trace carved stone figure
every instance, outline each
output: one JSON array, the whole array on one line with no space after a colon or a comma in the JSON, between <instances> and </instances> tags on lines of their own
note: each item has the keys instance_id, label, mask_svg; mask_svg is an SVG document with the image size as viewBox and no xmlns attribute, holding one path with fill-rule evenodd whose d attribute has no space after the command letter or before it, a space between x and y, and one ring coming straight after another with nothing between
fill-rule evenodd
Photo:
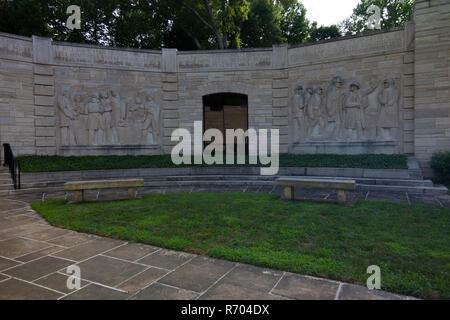
<instances>
[{"instance_id":1,"label":"carved stone figure","mask_svg":"<svg viewBox=\"0 0 450 320\"><path fill-rule=\"evenodd\" d=\"M377 136L377 123L379 116L379 109L378 94L375 92L373 92L368 94L366 99L363 99L363 104L364 114L366 121L366 126L364 134L364 138L368 140L376 140ZM379 84L378 80L375 78L370 79L370 88L378 88Z\"/></svg>"},{"instance_id":2,"label":"carved stone figure","mask_svg":"<svg viewBox=\"0 0 450 320\"><path fill-rule=\"evenodd\" d=\"M307 104L306 97L303 91L303 86L300 85L296 87L294 96L292 109L293 119L294 141L299 141L307 139L308 131L305 108Z\"/></svg>"},{"instance_id":3,"label":"carved stone figure","mask_svg":"<svg viewBox=\"0 0 450 320\"><path fill-rule=\"evenodd\" d=\"M307 109L309 120L309 134L310 138L320 138L321 136L323 124L321 123L322 119L322 113L323 91L323 87L316 87L313 92L313 93L308 102Z\"/></svg>"},{"instance_id":4,"label":"carved stone figure","mask_svg":"<svg viewBox=\"0 0 450 320\"><path fill-rule=\"evenodd\" d=\"M110 102L112 110L112 122L114 127L123 126L124 124L124 120L126 116L126 111L123 103L122 102L120 97L116 90L111 90L110 93Z\"/></svg>"},{"instance_id":5,"label":"carved stone figure","mask_svg":"<svg viewBox=\"0 0 450 320\"><path fill-rule=\"evenodd\" d=\"M88 145L88 123L89 113L88 109L86 105L82 103L82 98L81 94L76 93L73 97L73 107L76 117L73 121L73 125L72 125L74 133L75 139L75 145Z\"/></svg>"},{"instance_id":6,"label":"carved stone figure","mask_svg":"<svg viewBox=\"0 0 450 320\"><path fill-rule=\"evenodd\" d=\"M159 139L159 129L158 125L159 121L159 109L160 111L159 105L155 102L152 94L148 94L146 100L144 108L145 108L145 118L142 129L142 133L143 143L148 145L157 143Z\"/></svg>"},{"instance_id":7,"label":"carved stone figure","mask_svg":"<svg viewBox=\"0 0 450 320\"><path fill-rule=\"evenodd\" d=\"M102 139L101 134L102 136L101 129L102 131L101 125L102 119L101 110L101 106L97 94L92 94L88 102L88 109L89 113L88 124L88 129L89 145L98 145Z\"/></svg>"},{"instance_id":8,"label":"carved stone figure","mask_svg":"<svg viewBox=\"0 0 450 320\"><path fill-rule=\"evenodd\" d=\"M365 90L361 90L360 83L355 81L350 84L350 92L345 95L343 105L344 126L347 132L347 138L351 140L359 140L364 139L363 131L367 126L365 114L365 108L367 108L367 96L377 88L377 84L372 82L369 88Z\"/></svg>"},{"instance_id":9,"label":"carved stone figure","mask_svg":"<svg viewBox=\"0 0 450 320\"><path fill-rule=\"evenodd\" d=\"M102 144L111 145L115 145L119 143L118 135L117 133L116 126L113 120L113 110L108 91L100 94L101 99L100 99L103 111L102 116L102 126L104 134L104 138L103 139Z\"/></svg>"},{"instance_id":10,"label":"carved stone figure","mask_svg":"<svg viewBox=\"0 0 450 320\"><path fill-rule=\"evenodd\" d=\"M73 131L73 120L75 120L75 115L71 105L70 97L68 91L63 91L62 95L58 101L58 107L60 111L60 120L61 140L61 144L65 146L75 144L75 141Z\"/></svg>"},{"instance_id":11,"label":"carved stone figure","mask_svg":"<svg viewBox=\"0 0 450 320\"><path fill-rule=\"evenodd\" d=\"M141 98L137 96L134 100L134 103L130 104L127 111L127 119L128 121L137 122L142 122L145 118L145 108Z\"/></svg>"},{"instance_id":12,"label":"carved stone figure","mask_svg":"<svg viewBox=\"0 0 450 320\"><path fill-rule=\"evenodd\" d=\"M352 82L350 86L350 92L345 95L343 108L344 112L344 126L347 131L347 137L353 140L357 139L362 137L362 132L365 127L365 119L363 114L361 97L360 90L360 84L357 82Z\"/></svg>"},{"instance_id":13,"label":"carved stone figure","mask_svg":"<svg viewBox=\"0 0 450 320\"><path fill-rule=\"evenodd\" d=\"M380 131L380 139L385 140L391 140L395 138L396 134L396 129L398 126L398 108L399 92L395 85L394 79L390 78L384 81L384 86L383 90L379 93L378 98L380 105L380 109L378 123L378 127Z\"/></svg>"},{"instance_id":14,"label":"carved stone figure","mask_svg":"<svg viewBox=\"0 0 450 320\"><path fill-rule=\"evenodd\" d=\"M335 140L342 137L341 123L342 115L342 98L343 92L342 87L343 81L341 77L337 76L332 79L332 82L327 91L326 100L326 106L327 122L326 124L327 138Z\"/></svg>"}]
</instances>

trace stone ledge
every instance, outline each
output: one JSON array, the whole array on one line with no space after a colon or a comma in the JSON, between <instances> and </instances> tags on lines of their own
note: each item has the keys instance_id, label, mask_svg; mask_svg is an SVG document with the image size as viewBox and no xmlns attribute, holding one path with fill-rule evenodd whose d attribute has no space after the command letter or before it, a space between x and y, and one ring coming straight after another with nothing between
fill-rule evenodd
<instances>
[{"instance_id":1,"label":"stone ledge","mask_svg":"<svg viewBox=\"0 0 450 320\"><path fill-rule=\"evenodd\" d=\"M149 176L153 177L162 176L197 176L210 175L237 176L241 175L256 176L260 175L260 167L214 167L210 168L200 167L188 167L186 168L150 168L128 169L92 170L68 171L31 173L22 173L22 178L24 182L65 180L72 179L114 178L123 177L145 177ZM294 167L281 167L279 171L278 175L283 176L299 176L322 177L332 178L334 177L360 179L397 179L408 180L423 179L418 174L418 170L373 169L351 168L316 168Z\"/></svg>"},{"instance_id":2,"label":"stone ledge","mask_svg":"<svg viewBox=\"0 0 450 320\"><path fill-rule=\"evenodd\" d=\"M139 145L124 145L122 146L63 146L59 147L59 154L63 156L79 156L81 155L86 156L109 155L157 155L161 153L161 147L158 145L145 146Z\"/></svg>"},{"instance_id":3,"label":"stone ledge","mask_svg":"<svg viewBox=\"0 0 450 320\"><path fill-rule=\"evenodd\" d=\"M310 142L296 143L291 146L292 153L297 154L366 154L394 154L398 153L398 147L394 141L381 142L375 141L337 141L335 142Z\"/></svg>"},{"instance_id":4,"label":"stone ledge","mask_svg":"<svg viewBox=\"0 0 450 320\"><path fill-rule=\"evenodd\" d=\"M356 180L339 180L321 179L317 178L313 179L300 177L281 177L275 181L275 185L282 186L295 186L315 188L329 188L350 190L354 190L356 187Z\"/></svg>"},{"instance_id":5,"label":"stone ledge","mask_svg":"<svg viewBox=\"0 0 450 320\"><path fill-rule=\"evenodd\" d=\"M80 190L101 189L111 188L132 187L144 187L144 179L122 179L120 180L101 180L83 181L79 181L67 182L64 186L64 190Z\"/></svg>"}]
</instances>

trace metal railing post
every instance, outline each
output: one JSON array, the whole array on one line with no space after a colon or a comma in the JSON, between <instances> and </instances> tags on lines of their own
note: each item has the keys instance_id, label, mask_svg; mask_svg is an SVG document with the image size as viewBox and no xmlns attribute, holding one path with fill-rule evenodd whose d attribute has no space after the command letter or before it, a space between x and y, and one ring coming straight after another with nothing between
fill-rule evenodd
<instances>
[{"instance_id":1,"label":"metal railing post","mask_svg":"<svg viewBox=\"0 0 450 320\"><path fill-rule=\"evenodd\" d=\"M5 143L4 145L3 143L4 153L4 166L8 166L11 177L13 181L14 189L19 189L21 188L20 175L20 161L16 159L15 158L11 149L10 145Z\"/></svg>"}]
</instances>

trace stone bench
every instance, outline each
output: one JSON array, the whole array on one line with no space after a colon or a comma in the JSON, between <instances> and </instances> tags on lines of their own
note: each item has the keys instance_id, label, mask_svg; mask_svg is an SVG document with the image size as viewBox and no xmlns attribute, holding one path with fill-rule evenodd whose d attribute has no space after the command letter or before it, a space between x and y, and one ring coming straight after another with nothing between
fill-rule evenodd
<instances>
[{"instance_id":1,"label":"stone bench","mask_svg":"<svg viewBox=\"0 0 450 320\"><path fill-rule=\"evenodd\" d=\"M315 179L299 177L280 177L275 181L275 185L285 187L283 195L285 199L290 200L294 200L294 187L306 187L313 188L334 189L338 189L338 202L342 204L346 204L346 190L356 190L356 180L343 180L321 179Z\"/></svg>"},{"instance_id":2,"label":"stone bench","mask_svg":"<svg viewBox=\"0 0 450 320\"><path fill-rule=\"evenodd\" d=\"M68 182L64 184L64 191L75 191L75 198L74 202L80 202L84 201L84 190L102 189L121 188L129 188L129 197L133 200L136 196L136 187L144 187L144 179L117 179L115 180L100 180L80 181Z\"/></svg>"}]
</instances>

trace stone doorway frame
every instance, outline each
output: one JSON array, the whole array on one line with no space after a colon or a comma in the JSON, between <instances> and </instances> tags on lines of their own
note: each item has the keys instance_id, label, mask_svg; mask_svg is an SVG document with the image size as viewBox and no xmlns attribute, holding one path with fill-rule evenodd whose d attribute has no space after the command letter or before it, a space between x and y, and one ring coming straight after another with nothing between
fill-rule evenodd
<instances>
[{"instance_id":1,"label":"stone doorway frame","mask_svg":"<svg viewBox=\"0 0 450 320\"><path fill-rule=\"evenodd\" d=\"M225 129L244 129L244 131L247 131L249 127L249 98L247 94L240 93L234 92L215 92L217 93L206 94L202 96L202 112L203 126L202 131L204 135L207 126L206 113L207 99L216 99L224 101L218 104L223 110L222 115L222 124L223 128L216 128L222 132L224 139L224 149L225 147ZM225 115L225 107L244 107L246 110L245 120L246 124L246 128L225 128L225 122L226 124ZM246 137L246 152L248 152L248 140ZM207 144L203 141L203 148L205 148ZM237 101L241 101L237 104L235 104L233 100ZM227 99L232 101L226 101Z\"/></svg>"}]
</instances>

